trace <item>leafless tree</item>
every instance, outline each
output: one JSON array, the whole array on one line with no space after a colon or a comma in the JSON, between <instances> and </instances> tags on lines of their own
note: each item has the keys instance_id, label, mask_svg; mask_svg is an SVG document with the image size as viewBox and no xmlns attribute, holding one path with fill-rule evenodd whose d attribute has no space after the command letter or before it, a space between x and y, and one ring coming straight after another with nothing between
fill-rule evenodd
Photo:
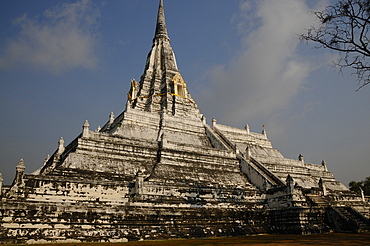
<instances>
[{"instance_id":1,"label":"leafless tree","mask_svg":"<svg viewBox=\"0 0 370 246\"><path fill-rule=\"evenodd\" d=\"M370 0L339 0L336 4L327 6L323 11L313 11L321 24L317 27L313 26L307 30L307 34L301 35L301 40L306 41L312 41L317 43L319 47L328 48L332 50L339 51L340 55L339 60L334 62L341 72L345 68L350 68L354 69L353 74L357 75L359 83L359 89L370 83L370 64L369 60L370 54L369 44L370 12Z\"/></svg>"}]
</instances>

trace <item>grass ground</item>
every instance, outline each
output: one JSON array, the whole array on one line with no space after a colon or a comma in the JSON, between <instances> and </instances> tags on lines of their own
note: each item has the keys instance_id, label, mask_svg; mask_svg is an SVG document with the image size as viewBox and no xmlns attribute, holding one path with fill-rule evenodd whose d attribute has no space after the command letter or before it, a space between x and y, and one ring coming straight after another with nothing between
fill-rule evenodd
<instances>
[{"instance_id":1,"label":"grass ground","mask_svg":"<svg viewBox=\"0 0 370 246\"><path fill-rule=\"evenodd\" d=\"M68 246L167 246L171 245L180 246L212 246L214 245L219 246L223 245L230 246L262 246L260 245L279 246L286 245L290 246L317 245L344 245L348 246L359 245L370 245L370 234L353 234L332 233L328 234L308 235L261 235L245 237L223 238L186 239L167 240L159 241L144 241L138 242L116 243L86 243L46 244L36 244L31 246L45 246L49 245Z\"/></svg>"}]
</instances>

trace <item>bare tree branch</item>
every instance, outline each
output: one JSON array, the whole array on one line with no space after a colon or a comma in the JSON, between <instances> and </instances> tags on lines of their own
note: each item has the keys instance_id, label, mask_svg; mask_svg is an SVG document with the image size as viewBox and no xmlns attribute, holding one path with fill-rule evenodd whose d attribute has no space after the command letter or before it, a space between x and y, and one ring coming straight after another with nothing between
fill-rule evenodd
<instances>
[{"instance_id":1,"label":"bare tree branch","mask_svg":"<svg viewBox=\"0 0 370 246\"><path fill-rule=\"evenodd\" d=\"M370 0L340 0L334 5L329 5L322 11L314 11L313 13L318 19L320 23L319 27L311 27L307 30L307 34L300 35L301 41L312 41L319 44L318 48L327 48L339 52L342 56L334 63L341 71L345 68L355 69L353 74L356 74L359 82L359 89L370 83L370 63L369 59L370 55L370 39L369 35L370 23Z\"/></svg>"}]
</instances>

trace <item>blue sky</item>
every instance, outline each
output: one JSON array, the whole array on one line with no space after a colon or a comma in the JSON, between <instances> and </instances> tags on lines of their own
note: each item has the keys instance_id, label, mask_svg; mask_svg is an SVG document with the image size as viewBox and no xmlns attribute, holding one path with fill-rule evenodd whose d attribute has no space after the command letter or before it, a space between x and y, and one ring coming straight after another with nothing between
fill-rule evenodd
<instances>
[{"instance_id":1,"label":"blue sky","mask_svg":"<svg viewBox=\"0 0 370 246\"><path fill-rule=\"evenodd\" d=\"M298 37L305 29L316 23L309 11L323 6L326 1L296 0L200 0L164 0L167 27L179 68L191 94L209 122L214 116L219 123L242 128L249 123L252 132L261 132L263 123L274 147L280 150L285 157L295 159L301 153L309 163L320 163L324 159L336 178L345 184L352 180L361 180L370 175L370 113L370 85L357 92L358 84L350 69L341 74L333 68L332 61L339 56L334 51L313 49L313 44L300 43ZM84 121L89 120L91 130L104 125L112 111L117 115L124 110L131 78L140 79L153 38L158 4L157 0L122 0L96 1L2 0L0 4L0 113L0 171L3 175L5 184L10 184L14 177L16 164L23 157L27 172L31 172L41 166L45 157L56 150L60 136L64 138L67 145L81 132Z\"/></svg>"}]
</instances>

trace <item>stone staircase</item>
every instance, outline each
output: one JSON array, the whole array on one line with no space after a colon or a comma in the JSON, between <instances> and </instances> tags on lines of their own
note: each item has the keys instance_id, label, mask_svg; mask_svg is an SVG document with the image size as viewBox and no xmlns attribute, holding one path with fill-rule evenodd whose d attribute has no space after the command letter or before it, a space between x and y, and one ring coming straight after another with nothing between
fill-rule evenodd
<instances>
[{"instance_id":1,"label":"stone staircase","mask_svg":"<svg viewBox=\"0 0 370 246\"><path fill-rule=\"evenodd\" d=\"M356 232L362 233L365 232L370 232L370 220L368 219L356 210L350 207L334 207L334 210L342 217L348 221L354 223L357 227L358 228L354 228Z\"/></svg>"},{"instance_id":2,"label":"stone staircase","mask_svg":"<svg viewBox=\"0 0 370 246\"><path fill-rule=\"evenodd\" d=\"M250 157L250 162L251 162L256 166L258 171L261 173L263 173L266 178L275 186L285 187L287 185L283 182L275 175L269 170L262 165L264 164L262 164L255 159L256 158Z\"/></svg>"},{"instance_id":3,"label":"stone staircase","mask_svg":"<svg viewBox=\"0 0 370 246\"><path fill-rule=\"evenodd\" d=\"M311 204L311 205L315 206L324 207L329 207L330 205L330 204L323 196L315 194L306 194L306 196L308 200Z\"/></svg>"},{"instance_id":4,"label":"stone staircase","mask_svg":"<svg viewBox=\"0 0 370 246\"><path fill-rule=\"evenodd\" d=\"M235 151L236 155L236 156L240 161L248 164L250 168L252 168L255 172L269 183L274 187L285 187L285 183L283 182L276 176L255 159L256 158L250 157L248 161L241 152L237 149L236 145L225 136L221 131L216 128L218 127L213 127L212 130L213 133L221 143L229 149ZM252 183L258 187L258 185L256 185L248 174L244 172Z\"/></svg>"},{"instance_id":5,"label":"stone staircase","mask_svg":"<svg viewBox=\"0 0 370 246\"><path fill-rule=\"evenodd\" d=\"M232 150L236 150L234 149L236 148L234 144L223 135L217 128L213 127L212 129L215 134L222 143L230 149Z\"/></svg>"}]
</instances>

